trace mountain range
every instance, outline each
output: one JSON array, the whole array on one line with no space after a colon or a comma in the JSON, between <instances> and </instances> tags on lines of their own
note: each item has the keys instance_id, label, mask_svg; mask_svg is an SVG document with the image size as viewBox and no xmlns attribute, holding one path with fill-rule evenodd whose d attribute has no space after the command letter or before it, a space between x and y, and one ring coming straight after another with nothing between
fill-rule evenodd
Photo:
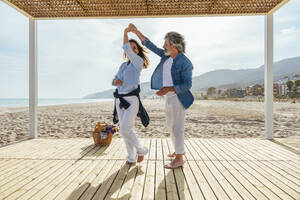
<instances>
[{"instance_id":1,"label":"mountain range","mask_svg":"<svg viewBox=\"0 0 300 200\"><path fill-rule=\"evenodd\" d=\"M257 68L249 69L230 70L228 69L216 70L205 73L199 76L194 76L192 82L193 82L192 91L194 93L198 93L205 90L209 87L215 87L221 89L236 88L240 88L257 84L264 84L264 65ZM274 67L273 71L274 75L274 81L276 81L296 74L300 74L300 57L295 57L278 61L274 63ZM113 94L114 89L110 89L85 96L84 98L90 99L107 98L113 98L112 92ZM155 94L155 91L150 89L150 82L145 82L140 84L141 88L141 97L149 97Z\"/></svg>"}]
</instances>

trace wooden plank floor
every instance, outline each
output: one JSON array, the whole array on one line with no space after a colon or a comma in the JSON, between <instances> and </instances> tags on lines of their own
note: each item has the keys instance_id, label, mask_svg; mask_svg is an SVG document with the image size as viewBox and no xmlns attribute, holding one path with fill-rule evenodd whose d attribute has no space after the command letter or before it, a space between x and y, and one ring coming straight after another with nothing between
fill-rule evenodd
<instances>
[{"instance_id":1,"label":"wooden plank floor","mask_svg":"<svg viewBox=\"0 0 300 200\"><path fill-rule=\"evenodd\" d=\"M165 157L167 153L175 151L170 139L158 138L141 139L142 143L150 149L149 153L143 163L133 166L126 165L126 150L122 139L114 139L110 147L95 147L90 139L75 139L38 139L26 141L0 148L0 199L46 199L68 199L72 200L97 199L168 199L172 200L181 199L235 199L285 199L300 199L300 157L296 152L292 152L273 142L261 139L199 139L193 138L185 140L186 151L184 168L172 170L163 169L163 165L171 161Z\"/></svg>"}]
</instances>

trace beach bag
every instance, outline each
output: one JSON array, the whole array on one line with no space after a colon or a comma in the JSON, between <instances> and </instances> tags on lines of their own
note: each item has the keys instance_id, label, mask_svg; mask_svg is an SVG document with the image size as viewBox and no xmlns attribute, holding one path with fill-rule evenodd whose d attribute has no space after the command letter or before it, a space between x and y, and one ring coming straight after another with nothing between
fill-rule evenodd
<instances>
[{"instance_id":1,"label":"beach bag","mask_svg":"<svg viewBox=\"0 0 300 200\"><path fill-rule=\"evenodd\" d=\"M109 125L105 123L98 122L95 127L93 133L94 144L97 145L105 146L109 146L110 145L112 140L112 136L118 131L118 128L112 125Z\"/></svg>"}]
</instances>

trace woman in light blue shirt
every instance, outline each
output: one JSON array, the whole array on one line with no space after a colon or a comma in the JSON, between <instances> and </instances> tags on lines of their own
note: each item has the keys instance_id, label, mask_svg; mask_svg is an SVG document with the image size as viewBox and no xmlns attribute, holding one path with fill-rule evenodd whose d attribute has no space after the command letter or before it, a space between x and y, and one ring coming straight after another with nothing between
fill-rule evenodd
<instances>
[{"instance_id":1,"label":"woman in light blue shirt","mask_svg":"<svg viewBox=\"0 0 300 200\"><path fill-rule=\"evenodd\" d=\"M136 155L138 155L137 162L142 162L145 156L148 152L147 148L142 146L139 141L133 129L135 119L139 110L139 98L135 95L131 95L133 93L139 89L140 79L140 75L143 68L147 68L149 63L146 53L145 49L136 41L132 39L128 41L128 34L131 30L127 27L124 31L123 47L125 58L128 60L122 64L119 69L113 80L113 85L117 87L117 93L123 97L116 98L116 107L118 118L120 122L120 131L123 137L126 147L128 153L128 157L127 164L132 164L136 162ZM131 93L130 97L125 95Z\"/></svg>"}]
</instances>

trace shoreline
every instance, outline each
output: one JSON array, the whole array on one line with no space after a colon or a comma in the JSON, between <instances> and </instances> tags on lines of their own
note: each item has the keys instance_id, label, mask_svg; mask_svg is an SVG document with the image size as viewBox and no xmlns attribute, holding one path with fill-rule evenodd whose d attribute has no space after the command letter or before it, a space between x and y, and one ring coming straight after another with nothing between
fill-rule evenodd
<instances>
[{"instance_id":1,"label":"shoreline","mask_svg":"<svg viewBox=\"0 0 300 200\"><path fill-rule=\"evenodd\" d=\"M40 99L41 101L40 105L38 105L38 107L43 106L50 106L63 105L76 104L100 102L113 101L114 99L105 98L105 99ZM0 103L0 109L3 108L24 108L29 107L29 102L28 103L28 105L24 105L10 106L2 106ZM14 100L20 100L18 101L24 100L28 101L29 99L11 99ZM60 101L71 101L71 102L58 102ZM56 101L56 103L51 103L49 102L52 101ZM50 103L48 103L43 103L43 101L46 101ZM8 99L0 99L1 100L10 100ZM83 101L81 102L75 102L77 101ZM72 100L74 100L74 102L73 103Z\"/></svg>"}]
</instances>

